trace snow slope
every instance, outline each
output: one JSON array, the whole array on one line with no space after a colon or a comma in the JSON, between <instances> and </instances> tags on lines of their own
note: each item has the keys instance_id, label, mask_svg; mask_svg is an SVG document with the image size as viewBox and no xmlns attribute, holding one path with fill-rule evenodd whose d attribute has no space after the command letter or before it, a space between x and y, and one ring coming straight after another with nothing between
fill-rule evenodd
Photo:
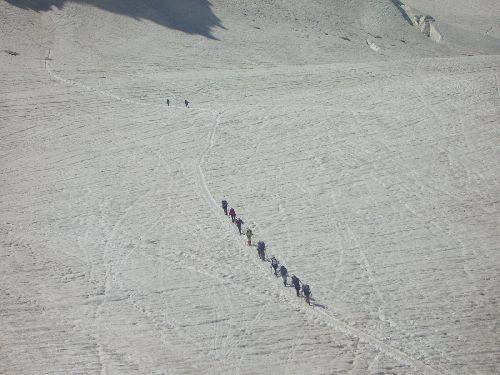
<instances>
[{"instance_id":1,"label":"snow slope","mask_svg":"<svg viewBox=\"0 0 500 375\"><path fill-rule=\"evenodd\" d=\"M428 14L436 20L440 30L444 33L447 44L451 46L455 50L467 55L475 54L498 54L500 51L500 8L497 1L493 0L479 0L472 2L464 0L446 0L437 2L426 0L406 0L407 4L425 14Z\"/></svg>"},{"instance_id":2,"label":"snow slope","mask_svg":"<svg viewBox=\"0 0 500 375\"><path fill-rule=\"evenodd\" d=\"M410 25L393 1L358 0L218 1L9 1L0 2L0 175L0 328L0 373L11 374L265 374L281 371L292 374L465 373L495 374L500 371L498 296L500 270L498 158L500 107L498 34L493 22L500 9L496 2L481 0L472 12L464 0L437 6L428 1L407 0L409 6L433 17L445 37L438 44ZM225 197L273 254L312 288L314 300L311 307L271 274L268 262L261 262L218 207ZM476 25L493 26L479 39ZM185 97L192 102L190 110L183 107Z\"/></svg>"}]
</instances>

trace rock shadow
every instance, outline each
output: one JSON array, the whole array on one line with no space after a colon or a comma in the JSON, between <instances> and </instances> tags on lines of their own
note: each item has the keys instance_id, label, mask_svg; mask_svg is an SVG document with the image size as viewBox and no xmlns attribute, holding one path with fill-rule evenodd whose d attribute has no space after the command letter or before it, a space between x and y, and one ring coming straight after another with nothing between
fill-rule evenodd
<instances>
[{"instance_id":1,"label":"rock shadow","mask_svg":"<svg viewBox=\"0 0 500 375\"><path fill-rule=\"evenodd\" d=\"M404 8L405 6L406 5L402 2L398 0L391 0L391 2L395 5L402 15L405 20L411 25L413 26L414 24L410 17L408 15Z\"/></svg>"},{"instance_id":2,"label":"rock shadow","mask_svg":"<svg viewBox=\"0 0 500 375\"><path fill-rule=\"evenodd\" d=\"M51 11L54 7L61 9L69 2L90 5L114 13L131 17L137 20L141 20L146 19L168 28L178 30L188 34L201 35L209 39L218 40L212 33L213 28L220 28L225 29L220 20L212 10L212 3L208 0L99 0L4 0L17 7L24 9L29 9L37 12L44 11Z\"/></svg>"}]
</instances>

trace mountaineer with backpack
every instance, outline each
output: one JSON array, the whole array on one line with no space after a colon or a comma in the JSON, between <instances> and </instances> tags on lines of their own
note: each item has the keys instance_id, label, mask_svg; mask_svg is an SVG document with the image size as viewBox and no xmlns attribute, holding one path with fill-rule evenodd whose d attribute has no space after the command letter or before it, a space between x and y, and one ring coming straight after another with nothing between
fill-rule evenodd
<instances>
[{"instance_id":1,"label":"mountaineer with backpack","mask_svg":"<svg viewBox=\"0 0 500 375\"><path fill-rule=\"evenodd\" d=\"M283 265L281 265L280 269L280 273L283 280L284 286L287 286L287 282L288 272L285 266Z\"/></svg>"},{"instance_id":2,"label":"mountaineer with backpack","mask_svg":"<svg viewBox=\"0 0 500 375\"><path fill-rule=\"evenodd\" d=\"M226 216L228 215L228 209L227 211L228 206L228 202L226 200L222 200L222 208Z\"/></svg>"},{"instance_id":3,"label":"mountaineer with backpack","mask_svg":"<svg viewBox=\"0 0 500 375\"><path fill-rule=\"evenodd\" d=\"M229 211L229 216L231 217L233 224L235 221L236 213L234 209L235 208L231 208Z\"/></svg>"},{"instance_id":4,"label":"mountaineer with backpack","mask_svg":"<svg viewBox=\"0 0 500 375\"><path fill-rule=\"evenodd\" d=\"M241 228L243 223L244 223L242 219L241 218L237 218L235 221L235 223L239 231L240 236L242 234L242 230Z\"/></svg>"},{"instance_id":5,"label":"mountaineer with backpack","mask_svg":"<svg viewBox=\"0 0 500 375\"><path fill-rule=\"evenodd\" d=\"M276 258L274 257L276 256L272 256L271 259L271 268L275 269L274 270L274 273L276 277L278 277L277 270L278 266L278 262Z\"/></svg>"},{"instance_id":6,"label":"mountaineer with backpack","mask_svg":"<svg viewBox=\"0 0 500 375\"><path fill-rule=\"evenodd\" d=\"M258 254L261 260L265 261L265 248L266 250L265 243L263 241L259 241L257 244L257 248Z\"/></svg>"},{"instance_id":7,"label":"mountaineer with backpack","mask_svg":"<svg viewBox=\"0 0 500 375\"><path fill-rule=\"evenodd\" d=\"M294 288L295 288L298 297L299 295L300 297L300 279L294 275L292 275L291 281Z\"/></svg>"},{"instance_id":8,"label":"mountaineer with backpack","mask_svg":"<svg viewBox=\"0 0 500 375\"><path fill-rule=\"evenodd\" d=\"M307 303L310 305L310 299L311 293L310 288L308 284L303 284L302 289L304 295Z\"/></svg>"},{"instance_id":9,"label":"mountaineer with backpack","mask_svg":"<svg viewBox=\"0 0 500 375\"><path fill-rule=\"evenodd\" d=\"M253 233L251 229L249 227L246 231L247 243L250 247L251 245L251 240Z\"/></svg>"}]
</instances>

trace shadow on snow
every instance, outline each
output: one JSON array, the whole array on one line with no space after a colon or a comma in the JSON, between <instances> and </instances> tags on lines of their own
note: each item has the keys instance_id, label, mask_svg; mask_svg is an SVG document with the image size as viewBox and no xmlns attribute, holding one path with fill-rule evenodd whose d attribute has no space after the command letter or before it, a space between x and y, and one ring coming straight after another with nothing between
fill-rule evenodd
<instances>
[{"instance_id":1,"label":"shadow on snow","mask_svg":"<svg viewBox=\"0 0 500 375\"><path fill-rule=\"evenodd\" d=\"M10 4L23 9L30 9L37 12L50 10L54 7L62 9L66 2L70 2L91 5L104 10L114 13L128 16L138 20L147 19L165 27L181 31L190 34L198 34L210 39L219 40L212 35L212 30L217 27L225 29L220 20L212 11L212 5L209 0L144 0L140 1L128 0L5 0Z\"/></svg>"},{"instance_id":2,"label":"shadow on snow","mask_svg":"<svg viewBox=\"0 0 500 375\"><path fill-rule=\"evenodd\" d=\"M406 21L407 22L411 25L413 26L413 22L409 17L405 10L403 9L404 3L398 0L391 0L391 2L395 5L402 15Z\"/></svg>"}]
</instances>

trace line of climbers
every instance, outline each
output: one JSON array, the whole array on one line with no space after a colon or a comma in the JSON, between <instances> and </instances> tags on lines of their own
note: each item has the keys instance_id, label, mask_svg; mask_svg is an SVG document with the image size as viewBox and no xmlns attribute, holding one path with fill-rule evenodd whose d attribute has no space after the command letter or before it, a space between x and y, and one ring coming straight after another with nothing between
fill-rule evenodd
<instances>
[{"instance_id":1,"label":"line of climbers","mask_svg":"<svg viewBox=\"0 0 500 375\"><path fill-rule=\"evenodd\" d=\"M274 270L274 275L277 277L282 276L284 286L288 286L288 270L284 265L279 263L277 259L273 256L269 259L266 259L265 255L266 247L264 241L258 241L256 246L259 258L263 261L270 261L272 270ZM304 283L296 276L292 274L291 279L291 285L295 288L297 296L301 296L301 289L307 303L310 305L310 299L312 294L309 285ZM240 235L243 235L242 228L243 221L239 216L237 219L235 209L231 207L228 211L228 203L226 200L222 200L222 208L226 216L230 216L231 220L237 227ZM253 233L251 229L247 228L245 234L247 238L247 242L248 246L252 246L252 239Z\"/></svg>"}]
</instances>

